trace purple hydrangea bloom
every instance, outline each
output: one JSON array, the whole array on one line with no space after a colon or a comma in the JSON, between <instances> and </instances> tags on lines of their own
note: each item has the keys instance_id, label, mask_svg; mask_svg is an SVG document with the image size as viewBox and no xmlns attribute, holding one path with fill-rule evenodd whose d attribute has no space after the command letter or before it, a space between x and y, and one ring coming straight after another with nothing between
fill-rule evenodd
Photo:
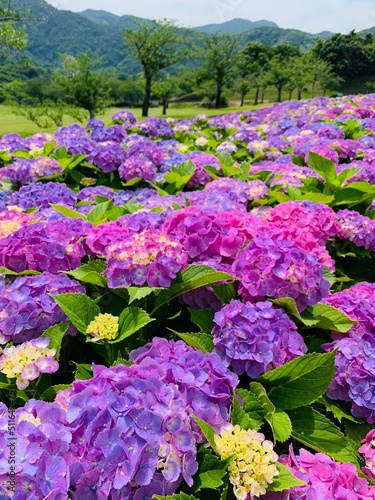
<instances>
[{"instance_id":1,"label":"purple hydrangea bloom","mask_svg":"<svg viewBox=\"0 0 375 500\"><path fill-rule=\"evenodd\" d=\"M12 195L11 205L17 205L23 209L36 208L50 208L50 204L60 204L70 208L75 206L77 199L76 194L66 185L62 183L49 182L44 184L39 182L20 187L20 190Z\"/></svg>"},{"instance_id":2,"label":"purple hydrangea bloom","mask_svg":"<svg viewBox=\"0 0 375 500\"><path fill-rule=\"evenodd\" d=\"M126 130L120 125L114 125L107 127L101 126L103 127L96 127L92 130L90 135L93 140L97 142L105 142L112 141L118 143L122 142L127 135Z\"/></svg>"},{"instance_id":3,"label":"purple hydrangea bloom","mask_svg":"<svg viewBox=\"0 0 375 500\"><path fill-rule=\"evenodd\" d=\"M152 162L148 159L144 157L132 156L125 160L119 167L119 176L127 182L131 180L136 178L140 178L149 181L153 181L157 173L156 168Z\"/></svg>"},{"instance_id":4,"label":"purple hydrangea bloom","mask_svg":"<svg viewBox=\"0 0 375 500\"><path fill-rule=\"evenodd\" d=\"M63 274L56 275L45 272L39 275L16 278L12 284L1 287L0 308L0 343L5 344L10 341L17 343L28 341L38 337L51 326L60 322L67 321L67 317L51 296L50 294L71 293L85 293L85 289L76 281ZM71 333L75 332L75 328L70 328Z\"/></svg>"},{"instance_id":5,"label":"purple hydrangea bloom","mask_svg":"<svg viewBox=\"0 0 375 500\"><path fill-rule=\"evenodd\" d=\"M8 179L12 184L17 185L17 184L24 185L34 182L43 177L50 177L61 174L62 170L57 160L50 158L42 157L37 159L21 159L4 168L0 169L0 179Z\"/></svg>"},{"instance_id":6,"label":"purple hydrangea bloom","mask_svg":"<svg viewBox=\"0 0 375 500\"><path fill-rule=\"evenodd\" d=\"M219 262L231 264L236 257L239 250L243 246L257 234L257 227L265 225L261 220L250 214L239 212L218 212L201 210L194 206L177 211L164 223L164 230L171 236L181 242L191 261L205 261L209 260Z\"/></svg>"},{"instance_id":7,"label":"purple hydrangea bloom","mask_svg":"<svg viewBox=\"0 0 375 500\"><path fill-rule=\"evenodd\" d=\"M375 424L375 341L374 337L366 334L361 339L353 338L345 338L323 346L326 351L331 351L338 348L335 360L335 372L333 381L327 391L327 396L334 400L341 400L351 402L351 412L355 417L362 418L366 418L367 422L371 424Z\"/></svg>"},{"instance_id":8,"label":"purple hydrangea bloom","mask_svg":"<svg viewBox=\"0 0 375 500\"><path fill-rule=\"evenodd\" d=\"M155 286L168 287L179 271L187 267L187 254L183 250L181 244L173 240L164 233L156 229L146 229L139 233L134 232L113 241L106 249L106 259L108 264L105 273L108 278L108 284L110 288L115 288L121 286L141 285L147 282L148 286L154 287Z\"/></svg>"},{"instance_id":9,"label":"purple hydrangea bloom","mask_svg":"<svg viewBox=\"0 0 375 500\"><path fill-rule=\"evenodd\" d=\"M21 228L7 237L0 240L0 265L17 272L21 272L26 270L45 271L53 273L63 270L71 270L79 267L81 260L87 253L87 248L81 240L93 225L80 219L65 219L52 220L45 223L40 222Z\"/></svg>"},{"instance_id":10,"label":"purple hydrangea bloom","mask_svg":"<svg viewBox=\"0 0 375 500\"><path fill-rule=\"evenodd\" d=\"M214 321L215 325L212 332L214 338L215 350L221 357L227 361L236 374L240 375L246 372L250 378L255 379L266 372L284 364L297 357L306 353L307 348L302 337L297 331L297 327L284 311L273 306L270 301L259 302L255 304L243 303L238 300L233 300L214 315Z\"/></svg>"},{"instance_id":11,"label":"purple hydrangea bloom","mask_svg":"<svg viewBox=\"0 0 375 500\"><path fill-rule=\"evenodd\" d=\"M342 239L346 239L352 241L357 246L375 251L375 221L352 210L345 209L338 212L337 215L337 221L338 225L337 236Z\"/></svg>"},{"instance_id":12,"label":"purple hydrangea bloom","mask_svg":"<svg viewBox=\"0 0 375 500\"><path fill-rule=\"evenodd\" d=\"M314 305L328 295L330 286L328 281L323 278L323 268L313 254L302 250L292 242L267 238L257 237L246 247L241 250L232 266L232 273L241 280L239 292L243 300L252 302L269 297L277 298L290 297L295 300L299 311L303 311L308 305Z\"/></svg>"},{"instance_id":13,"label":"purple hydrangea bloom","mask_svg":"<svg viewBox=\"0 0 375 500\"><path fill-rule=\"evenodd\" d=\"M114 141L105 141L107 142L98 143L93 150L92 150L87 158L88 162L93 164L105 173L116 171L119 166L124 162L128 155L126 151L121 145Z\"/></svg>"},{"instance_id":14,"label":"purple hydrangea bloom","mask_svg":"<svg viewBox=\"0 0 375 500\"><path fill-rule=\"evenodd\" d=\"M116 112L112 117L112 122L122 124L125 129L127 128L131 128L137 121L135 116L131 111L127 110L123 110Z\"/></svg>"}]
</instances>

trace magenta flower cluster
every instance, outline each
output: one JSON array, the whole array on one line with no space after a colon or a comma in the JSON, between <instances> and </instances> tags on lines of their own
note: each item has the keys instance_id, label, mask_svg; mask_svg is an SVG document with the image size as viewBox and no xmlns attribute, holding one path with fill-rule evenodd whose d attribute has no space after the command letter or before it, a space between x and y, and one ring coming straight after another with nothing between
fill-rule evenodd
<instances>
[{"instance_id":1,"label":"magenta flower cluster","mask_svg":"<svg viewBox=\"0 0 375 500\"><path fill-rule=\"evenodd\" d=\"M301 447L297 456L290 445L289 455L280 457L279 461L288 467L291 472L298 478L307 483L305 486L301 486L293 487L286 498L285 493L270 493L261 498L265 500L283 500L287 498L291 500L332 500L343 499L366 500L375 498L375 487L370 485L366 479L359 477L358 472L354 464L348 462L344 463L337 462L323 453L319 453L313 454Z\"/></svg>"},{"instance_id":2,"label":"magenta flower cluster","mask_svg":"<svg viewBox=\"0 0 375 500\"><path fill-rule=\"evenodd\" d=\"M238 300L233 300L214 315L214 321L215 325L212 331L215 350L223 359L227 361L236 374L241 375L246 372L251 379L255 379L264 373L306 353L307 348L302 337L298 332L295 324L282 309L275 308L270 301L258 302L256 304L244 303Z\"/></svg>"},{"instance_id":3,"label":"magenta flower cluster","mask_svg":"<svg viewBox=\"0 0 375 500\"><path fill-rule=\"evenodd\" d=\"M108 278L108 284L110 288L116 288L122 286L141 285L145 283L152 287L168 287L179 271L187 267L187 255L180 244L172 239L163 232L156 230L146 230L136 233L131 233L122 239L118 239L107 246L106 251L107 268L105 274Z\"/></svg>"},{"instance_id":4,"label":"magenta flower cluster","mask_svg":"<svg viewBox=\"0 0 375 500\"><path fill-rule=\"evenodd\" d=\"M44 223L40 222L19 229L7 237L0 240L0 265L17 272L21 272L27 270L55 272L78 268L81 260L87 253L87 247L81 240L85 237L92 224L79 219L72 219L65 218L57 220L52 220Z\"/></svg>"},{"instance_id":5,"label":"magenta flower cluster","mask_svg":"<svg viewBox=\"0 0 375 500\"><path fill-rule=\"evenodd\" d=\"M240 251L232 266L232 273L240 279L239 293L243 300L253 302L257 300L262 300L267 297L273 297L277 298L290 297L295 300L299 311L303 311L307 306L315 304L328 296L330 286L328 281L324 279L322 266L311 253L303 251L294 243L284 240L256 237L244 248Z\"/></svg>"}]
</instances>

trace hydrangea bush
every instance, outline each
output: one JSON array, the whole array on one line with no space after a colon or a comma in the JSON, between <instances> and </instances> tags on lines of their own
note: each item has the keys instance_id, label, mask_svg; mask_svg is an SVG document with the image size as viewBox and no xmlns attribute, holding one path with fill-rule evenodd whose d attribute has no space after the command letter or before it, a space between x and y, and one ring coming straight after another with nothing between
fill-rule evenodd
<instances>
[{"instance_id":1,"label":"hydrangea bush","mask_svg":"<svg viewBox=\"0 0 375 500\"><path fill-rule=\"evenodd\" d=\"M214 117L202 115L183 121L150 117L139 123L131 111L118 111L109 125L98 119L59 128L54 134L39 134L26 138L10 133L0 138L0 499L10 500L142 500L151 498L176 500L335 499L375 499L375 269L374 265L375 175L375 94L330 99L318 98Z\"/></svg>"}]
</instances>

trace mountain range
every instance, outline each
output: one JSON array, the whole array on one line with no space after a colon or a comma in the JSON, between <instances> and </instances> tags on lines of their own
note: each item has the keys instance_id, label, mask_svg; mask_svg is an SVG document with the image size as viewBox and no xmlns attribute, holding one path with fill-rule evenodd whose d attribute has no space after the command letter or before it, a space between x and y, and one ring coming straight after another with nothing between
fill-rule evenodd
<instances>
[{"instance_id":1,"label":"mountain range","mask_svg":"<svg viewBox=\"0 0 375 500\"><path fill-rule=\"evenodd\" d=\"M125 29L136 27L136 17L128 15L118 16L102 10L94 10L90 9L79 13L57 9L43 0L28 0L28 6L34 17L34 21L22 23L28 35L27 55L37 64L55 66L59 61L58 53L67 53L74 55L84 51L90 51L102 56L106 66L115 66L125 71L129 74L133 74L140 69L138 62L130 56L123 41L123 33ZM299 47L303 51L311 49L314 45L317 37L328 38L333 34L326 31L316 35L297 30L279 28L276 23L267 20L253 21L242 19L235 19L221 24L210 24L189 29L190 35L197 38L203 34L210 35L218 32L234 34L238 39L241 47L245 46L249 41L258 41L265 44L274 45L285 43Z\"/></svg>"}]
</instances>

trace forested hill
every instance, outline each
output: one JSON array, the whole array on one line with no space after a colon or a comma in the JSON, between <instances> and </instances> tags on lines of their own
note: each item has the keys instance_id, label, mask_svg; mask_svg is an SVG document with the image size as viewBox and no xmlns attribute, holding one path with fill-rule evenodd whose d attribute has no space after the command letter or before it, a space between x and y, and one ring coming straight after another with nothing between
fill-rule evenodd
<instances>
[{"instance_id":1,"label":"forested hill","mask_svg":"<svg viewBox=\"0 0 375 500\"><path fill-rule=\"evenodd\" d=\"M58 65L58 53L67 53L75 55L83 51L91 51L103 57L106 66L126 66L127 73L134 73L140 69L138 64L129 54L123 42L123 35L124 29L134 27L137 18L133 16L119 16L103 11L87 10L81 13L59 10L48 4L43 0L28 0L27 5L32 12L36 20L24 23L28 36L27 55L38 64ZM299 47L304 51L313 48L317 36L302 31L279 28L276 24L266 20L253 22L241 19L234 20L221 24L203 26L190 30L191 36L200 36L204 33L214 33L218 31L235 34L239 38L240 46L245 46L248 41L257 41L269 45L284 43ZM330 33L324 33L325 37Z\"/></svg>"}]
</instances>

